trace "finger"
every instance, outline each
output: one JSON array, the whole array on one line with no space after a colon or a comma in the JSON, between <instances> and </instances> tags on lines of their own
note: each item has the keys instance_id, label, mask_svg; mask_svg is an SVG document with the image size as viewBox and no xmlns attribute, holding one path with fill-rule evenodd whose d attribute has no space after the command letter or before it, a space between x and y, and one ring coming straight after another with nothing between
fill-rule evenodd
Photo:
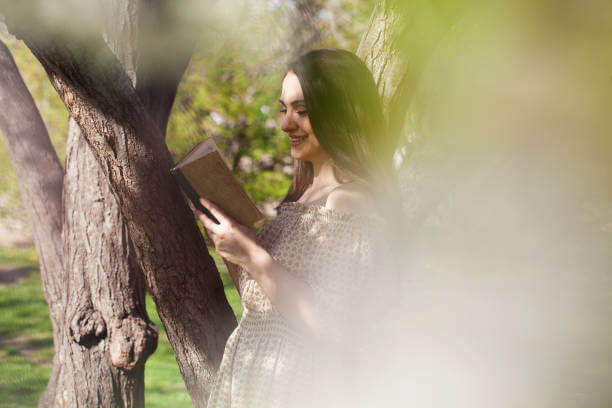
<instances>
[{"instance_id":1,"label":"finger","mask_svg":"<svg viewBox=\"0 0 612 408\"><path fill-rule=\"evenodd\" d=\"M225 215L221 209L214 204L208 200L204 198L200 198L200 201L203 206L209 210L212 214L220 223L223 222L230 222L230 221L229 217Z\"/></svg>"},{"instance_id":2,"label":"finger","mask_svg":"<svg viewBox=\"0 0 612 408\"><path fill-rule=\"evenodd\" d=\"M198 212L198 218L202 224L204 228L213 232L216 232L216 230L219 226L219 224L218 224L213 221L205 214L199 211Z\"/></svg>"}]
</instances>

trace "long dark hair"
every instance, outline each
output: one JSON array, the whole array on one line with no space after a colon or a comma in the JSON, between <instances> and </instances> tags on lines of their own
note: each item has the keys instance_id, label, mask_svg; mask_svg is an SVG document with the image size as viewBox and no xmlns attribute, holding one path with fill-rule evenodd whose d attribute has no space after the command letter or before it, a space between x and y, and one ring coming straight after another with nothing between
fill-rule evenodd
<instances>
[{"instance_id":1,"label":"long dark hair","mask_svg":"<svg viewBox=\"0 0 612 408\"><path fill-rule=\"evenodd\" d=\"M336 177L341 183L351 180L363 180L369 185L391 176L393 167L392 160L395 144L389 137L377 88L371 73L362 61L351 52L337 49L317 49L309 52L299 57L289 65L288 71L293 71L298 78L304 95L305 104L313 131L325 153L332 159ZM296 160L293 181L283 202L296 201L312 183L314 174L311 162Z\"/></svg>"}]
</instances>

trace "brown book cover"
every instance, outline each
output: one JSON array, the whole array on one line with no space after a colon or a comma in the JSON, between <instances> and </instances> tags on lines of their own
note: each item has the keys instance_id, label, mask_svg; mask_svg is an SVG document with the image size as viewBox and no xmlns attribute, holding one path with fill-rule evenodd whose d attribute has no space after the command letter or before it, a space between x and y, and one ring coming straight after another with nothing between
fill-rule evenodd
<instances>
[{"instance_id":1,"label":"brown book cover","mask_svg":"<svg viewBox=\"0 0 612 408\"><path fill-rule=\"evenodd\" d=\"M208 138L197 145L170 170L183 190L194 206L215 221L217 220L199 203L199 197L205 198L217 205L229 216L244 225L250 226L264 217L236 179L223 158L221 153L212 138Z\"/></svg>"}]
</instances>

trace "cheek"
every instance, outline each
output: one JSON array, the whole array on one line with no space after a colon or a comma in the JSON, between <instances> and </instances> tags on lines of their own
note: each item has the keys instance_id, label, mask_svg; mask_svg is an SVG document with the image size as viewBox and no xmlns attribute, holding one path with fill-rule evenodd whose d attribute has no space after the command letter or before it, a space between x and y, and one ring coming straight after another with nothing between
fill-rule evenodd
<instances>
[{"instance_id":1,"label":"cheek","mask_svg":"<svg viewBox=\"0 0 612 408\"><path fill-rule=\"evenodd\" d=\"M304 117L306 118L303 118L300 124L300 126L304 132L310 135L313 134L313 133L310 121L308 117Z\"/></svg>"}]
</instances>

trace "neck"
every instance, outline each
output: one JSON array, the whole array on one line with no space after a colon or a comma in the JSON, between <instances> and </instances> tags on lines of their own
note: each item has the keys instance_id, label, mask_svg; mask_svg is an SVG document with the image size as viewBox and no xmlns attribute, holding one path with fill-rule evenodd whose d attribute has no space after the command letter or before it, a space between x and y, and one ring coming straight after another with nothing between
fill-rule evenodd
<instances>
[{"instance_id":1,"label":"neck","mask_svg":"<svg viewBox=\"0 0 612 408\"><path fill-rule=\"evenodd\" d=\"M333 167L332 161L330 158L326 158L320 161L312 161L314 174L313 179L313 186L320 186L333 184L337 184L337 181L335 177Z\"/></svg>"}]
</instances>

